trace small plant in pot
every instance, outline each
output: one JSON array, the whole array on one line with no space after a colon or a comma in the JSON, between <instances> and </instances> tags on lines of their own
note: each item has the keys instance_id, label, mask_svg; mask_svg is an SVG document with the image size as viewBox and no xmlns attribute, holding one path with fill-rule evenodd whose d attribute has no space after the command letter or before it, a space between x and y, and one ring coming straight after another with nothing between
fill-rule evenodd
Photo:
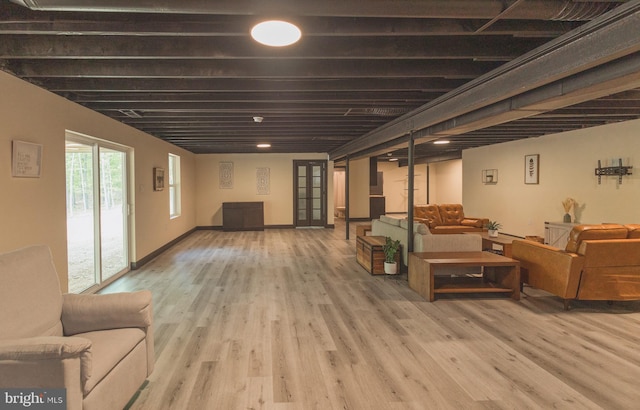
<instances>
[{"instance_id":1,"label":"small plant in pot","mask_svg":"<svg viewBox=\"0 0 640 410\"><path fill-rule=\"evenodd\" d=\"M498 230L502 227L500 223L496 221L489 221L485 226L485 227L488 231L488 235L491 237L497 237L498 235Z\"/></svg>"},{"instance_id":2,"label":"small plant in pot","mask_svg":"<svg viewBox=\"0 0 640 410\"><path fill-rule=\"evenodd\" d=\"M384 268L385 274L394 274L398 273L398 267L396 261L396 254L400 247L400 240L393 240L389 237L386 237L385 242L383 246L383 250L385 257Z\"/></svg>"}]
</instances>

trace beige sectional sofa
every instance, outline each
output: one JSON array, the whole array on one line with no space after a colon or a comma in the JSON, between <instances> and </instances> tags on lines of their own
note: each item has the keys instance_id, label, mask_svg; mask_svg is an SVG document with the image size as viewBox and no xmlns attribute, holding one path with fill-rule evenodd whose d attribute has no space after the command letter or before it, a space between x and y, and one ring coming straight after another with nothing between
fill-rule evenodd
<instances>
[{"instance_id":1,"label":"beige sectional sofa","mask_svg":"<svg viewBox=\"0 0 640 410\"><path fill-rule=\"evenodd\" d=\"M414 252L443 252L466 251L482 251L482 238L478 235L448 234L432 234L424 223L415 222L413 228ZM400 240L402 247L402 263L407 267L408 255L407 239L408 223L408 219L394 218L383 214L379 219L372 220L371 230L370 235L379 236L388 236L395 240Z\"/></svg>"}]
</instances>

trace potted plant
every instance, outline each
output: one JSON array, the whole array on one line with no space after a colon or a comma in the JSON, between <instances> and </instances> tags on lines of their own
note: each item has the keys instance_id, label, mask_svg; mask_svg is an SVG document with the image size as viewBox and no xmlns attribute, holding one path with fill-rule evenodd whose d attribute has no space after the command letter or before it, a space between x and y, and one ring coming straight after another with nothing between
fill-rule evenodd
<instances>
[{"instance_id":1,"label":"potted plant","mask_svg":"<svg viewBox=\"0 0 640 410\"><path fill-rule=\"evenodd\" d=\"M389 237L385 237L385 243L383 246L383 251L385 256L384 269L386 274L395 274L398 272L396 260L396 254L400 247L400 240L393 240Z\"/></svg>"},{"instance_id":2,"label":"potted plant","mask_svg":"<svg viewBox=\"0 0 640 410\"><path fill-rule=\"evenodd\" d=\"M489 221L485 226L485 227L488 231L488 235L491 237L497 237L498 235L498 231L501 227L500 223L496 221Z\"/></svg>"}]
</instances>

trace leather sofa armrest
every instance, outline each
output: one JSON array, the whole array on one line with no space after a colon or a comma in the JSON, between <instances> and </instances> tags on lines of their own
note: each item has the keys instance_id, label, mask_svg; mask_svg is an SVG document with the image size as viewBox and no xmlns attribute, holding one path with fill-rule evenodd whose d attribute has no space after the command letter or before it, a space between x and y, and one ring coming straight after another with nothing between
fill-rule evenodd
<instances>
[{"instance_id":1,"label":"leather sofa armrest","mask_svg":"<svg viewBox=\"0 0 640 410\"><path fill-rule=\"evenodd\" d=\"M466 217L461 221L461 225L466 226L476 227L479 228L484 228L487 223L488 223L488 219L486 218L474 218Z\"/></svg>"},{"instance_id":2,"label":"leather sofa armrest","mask_svg":"<svg viewBox=\"0 0 640 410\"><path fill-rule=\"evenodd\" d=\"M130 327L149 328L152 324L153 319L152 308L152 296L149 290L125 293L90 295L63 294L62 321L65 335L71 335L93 331Z\"/></svg>"},{"instance_id":3,"label":"leather sofa armrest","mask_svg":"<svg viewBox=\"0 0 640 410\"><path fill-rule=\"evenodd\" d=\"M55 363L60 363L59 368L65 368L64 362L71 360L79 360L80 378L82 385L91 377L91 341L85 338L79 337L43 336L37 337L14 339L8 339L0 341L0 385L6 386L13 381L26 380L32 381L34 386L42 380L53 377L42 369L46 367L56 367ZM54 379L45 381L43 385L60 387L61 380Z\"/></svg>"},{"instance_id":4,"label":"leather sofa armrest","mask_svg":"<svg viewBox=\"0 0 640 410\"><path fill-rule=\"evenodd\" d=\"M536 242L523 240L514 240L512 244L512 258L520 261L524 280L532 286L546 291L565 299L576 299L582 268L585 260L583 256Z\"/></svg>"}]
</instances>

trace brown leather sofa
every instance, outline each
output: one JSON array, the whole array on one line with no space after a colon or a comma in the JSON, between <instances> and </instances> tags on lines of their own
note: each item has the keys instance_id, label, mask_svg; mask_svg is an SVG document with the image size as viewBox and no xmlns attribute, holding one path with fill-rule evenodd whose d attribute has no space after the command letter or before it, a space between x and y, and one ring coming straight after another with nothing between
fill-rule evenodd
<instances>
[{"instance_id":1,"label":"brown leather sofa","mask_svg":"<svg viewBox=\"0 0 640 410\"><path fill-rule=\"evenodd\" d=\"M535 288L539 288L564 299L564 308L568 309L570 300L640 300L640 225L599 224L601 225L576 225L570 233L568 242L564 250L531 241L514 240L512 246L512 257L521 262L521 280Z\"/></svg>"},{"instance_id":2,"label":"brown leather sofa","mask_svg":"<svg viewBox=\"0 0 640 410\"><path fill-rule=\"evenodd\" d=\"M431 232L435 234L441 233L445 234L480 231L485 230L485 225L490 221L486 218L477 218L465 217L462 204L430 204L428 205L414 205L414 221L423 223L428 226Z\"/></svg>"}]
</instances>

